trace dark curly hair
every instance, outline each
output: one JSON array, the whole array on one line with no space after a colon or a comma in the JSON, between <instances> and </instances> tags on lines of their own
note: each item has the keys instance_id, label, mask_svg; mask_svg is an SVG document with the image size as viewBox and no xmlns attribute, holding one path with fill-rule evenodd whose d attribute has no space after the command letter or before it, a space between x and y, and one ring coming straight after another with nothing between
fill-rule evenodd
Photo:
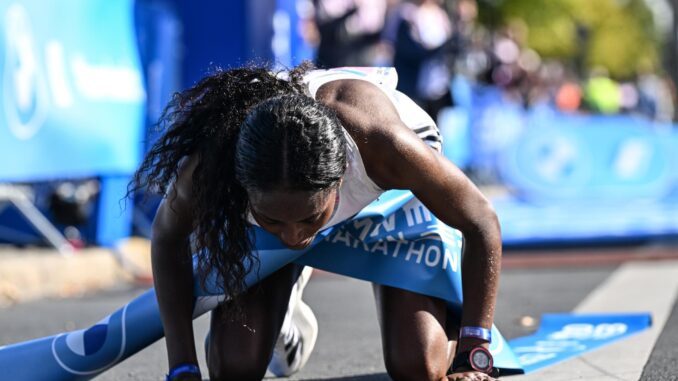
<instances>
[{"instance_id":1,"label":"dark curly hair","mask_svg":"<svg viewBox=\"0 0 678 381\"><path fill-rule=\"evenodd\" d=\"M148 152L136 173L130 187L130 193L144 188L166 196L170 184L176 179L180 162L190 155L197 154L199 162L192 176L193 195L192 206L194 223L193 244L199 255L199 275L203 285L208 274L216 270L225 295L238 305L236 296L244 290L244 278L259 262L254 248L252 230L247 218L249 208L248 191L293 190L326 190L337 186L346 169L346 143L341 125L333 111L306 95L306 88L301 79L312 65L305 63L286 73L271 72L268 68L253 66L217 72L206 77L193 87L175 95L164 111L158 125L167 130Z\"/></svg>"}]
</instances>

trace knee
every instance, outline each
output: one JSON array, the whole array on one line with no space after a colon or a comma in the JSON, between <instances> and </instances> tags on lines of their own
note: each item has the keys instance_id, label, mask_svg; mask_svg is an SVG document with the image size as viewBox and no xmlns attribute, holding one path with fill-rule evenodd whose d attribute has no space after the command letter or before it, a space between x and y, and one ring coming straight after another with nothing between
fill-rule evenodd
<instances>
[{"instance_id":1,"label":"knee","mask_svg":"<svg viewBox=\"0 0 678 381\"><path fill-rule=\"evenodd\" d=\"M259 381L263 379L267 370L268 362L261 359L261 356L235 356L216 358L218 356L210 356L208 364L210 380L223 381Z\"/></svg>"},{"instance_id":2,"label":"knee","mask_svg":"<svg viewBox=\"0 0 678 381\"><path fill-rule=\"evenodd\" d=\"M446 361L439 359L431 358L439 356L426 355L421 353L408 352L407 350L401 351L387 350L385 353L385 366L390 377L395 381L439 381L447 374L447 368Z\"/></svg>"}]
</instances>

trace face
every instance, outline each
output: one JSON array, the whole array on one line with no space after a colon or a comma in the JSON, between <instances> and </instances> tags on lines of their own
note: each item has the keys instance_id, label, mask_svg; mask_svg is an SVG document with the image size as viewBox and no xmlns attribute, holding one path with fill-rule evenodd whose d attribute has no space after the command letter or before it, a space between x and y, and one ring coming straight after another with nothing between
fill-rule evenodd
<instances>
[{"instance_id":1,"label":"face","mask_svg":"<svg viewBox=\"0 0 678 381\"><path fill-rule=\"evenodd\" d=\"M337 200L337 188L327 191L314 192L300 191L282 191L260 192L256 191L248 192L249 196L251 213L258 224L267 231L277 236L286 247L295 250L302 250L311 244L319 230L331 219Z\"/></svg>"}]
</instances>

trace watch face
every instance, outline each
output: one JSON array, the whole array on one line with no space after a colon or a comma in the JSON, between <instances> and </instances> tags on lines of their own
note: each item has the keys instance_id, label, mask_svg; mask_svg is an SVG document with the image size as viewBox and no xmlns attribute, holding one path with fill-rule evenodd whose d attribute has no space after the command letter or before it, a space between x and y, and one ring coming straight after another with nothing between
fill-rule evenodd
<instances>
[{"instance_id":1,"label":"watch face","mask_svg":"<svg viewBox=\"0 0 678 381\"><path fill-rule=\"evenodd\" d=\"M490 355L486 351L482 350L473 350L470 356L470 361L473 366L476 370L486 370L492 367L492 361Z\"/></svg>"}]
</instances>

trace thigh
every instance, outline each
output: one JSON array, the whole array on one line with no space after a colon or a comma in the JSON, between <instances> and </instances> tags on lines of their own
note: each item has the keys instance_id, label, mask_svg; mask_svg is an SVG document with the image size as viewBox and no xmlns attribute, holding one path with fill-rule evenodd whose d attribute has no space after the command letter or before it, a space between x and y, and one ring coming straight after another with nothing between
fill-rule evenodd
<instances>
[{"instance_id":1,"label":"thigh","mask_svg":"<svg viewBox=\"0 0 678 381\"><path fill-rule=\"evenodd\" d=\"M210 328L210 335L207 360L211 378L216 379L259 379L263 378L284 319L288 304L291 290L304 266L289 264L278 270L243 294L240 300L244 315L242 319L234 319L226 315L226 305L219 306L212 312Z\"/></svg>"},{"instance_id":2,"label":"thigh","mask_svg":"<svg viewBox=\"0 0 678 381\"><path fill-rule=\"evenodd\" d=\"M452 361L456 345L457 329L448 313L445 300L386 286L374 285L374 290L381 330L384 356L387 369L392 378L399 380L418 379L416 380L433 379L438 380L445 375Z\"/></svg>"}]
</instances>

